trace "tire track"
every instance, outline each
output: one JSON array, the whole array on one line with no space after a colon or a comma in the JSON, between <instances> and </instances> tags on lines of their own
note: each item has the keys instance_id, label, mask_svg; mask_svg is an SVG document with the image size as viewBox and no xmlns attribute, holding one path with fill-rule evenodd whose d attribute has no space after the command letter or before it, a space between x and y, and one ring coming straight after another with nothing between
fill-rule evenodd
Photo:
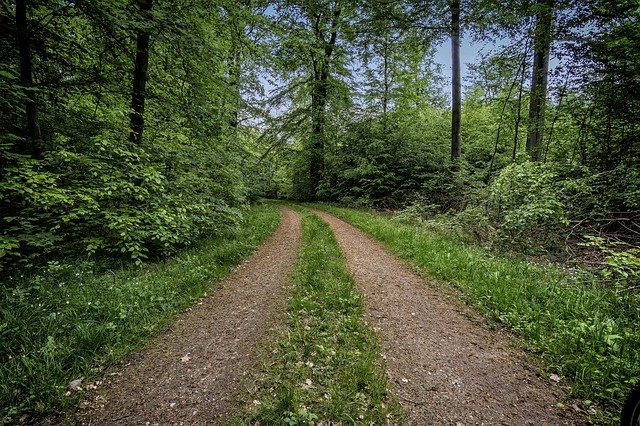
<instances>
[{"instance_id":1,"label":"tire track","mask_svg":"<svg viewBox=\"0 0 640 426\"><path fill-rule=\"evenodd\" d=\"M75 424L137 424L228 424L231 415L237 404L236 400L243 390L243 381L257 366L260 349L271 334L270 329L283 320L287 279L296 257L301 235L301 220L298 214L283 207L283 222L277 231L251 256L243 262L221 283L216 284L212 294L181 315L171 329L149 342L144 350L131 357L125 366L110 373L110 378L103 388L92 399L87 409L77 414Z\"/></svg>"},{"instance_id":2,"label":"tire track","mask_svg":"<svg viewBox=\"0 0 640 426\"><path fill-rule=\"evenodd\" d=\"M408 423L414 425L565 425L576 424L575 420L567 416L556 407L562 393L560 389L541 380L527 364L523 352L514 348L512 335L500 330L488 330L481 320L472 320L473 311L459 302L444 294L362 232L349 224L325 212L314 211L331 226L346 257L349 266L364 297L367 320L379 336L388 374L394 392L399 398L408 415Z\"/></svg>"}]
</instances>

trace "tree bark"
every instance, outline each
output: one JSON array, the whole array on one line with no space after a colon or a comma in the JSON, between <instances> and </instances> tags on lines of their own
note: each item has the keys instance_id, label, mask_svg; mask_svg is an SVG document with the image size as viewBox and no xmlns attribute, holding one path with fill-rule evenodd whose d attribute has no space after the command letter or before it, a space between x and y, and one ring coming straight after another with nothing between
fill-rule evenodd
<instances>
[{"instance_id":1,"label":"tree bark","mask_svg":"<svg viewBox=\"0 0 640 426\"><path fill-rule=\"evenodd\" d=\"M541 151L545 119L544 114L547 94L549 59L551 41L552 37L553 13L553 0L539 0L537 4L536 23L534 38L534 54L530 101L528 130L526 146L527 152L534 161L539 161L541 157Z\"/></svg>"},{"instance_id":2,"label":"tree bark","mask_svg":"<svg viewBox=\"0 0 640 426\"><path fill-rule=\"evenodd\" d=\"M451 0L451 41L452 63L452 115L451 138L451 156L452 164L457 163L461 155L460 132L461 134L461 82L460 59L460 0Z\"/></svg>"},{"instance_id":3,"label":"tree bark","mask_svg":"<svg viewBox=\"0 0 640 426\"><path fill-rule=\"evenodd\" d=\"M138 32L136 40L136 53L135 66L133 76L133 84L131 108L130 119L130 142L141 145L144 127L144 116L146 93L146 88L149 52L149 42L150 36L147 31L142 30ZM147 16L152 7L152 0L139 0L139 6L143 16Z\"/></svg>"},{"instance_id":4,"label":"tree bark","mask_svg":"<svg viewBox=\"0 0 640 426\"><path fill-rule=\"evenodd\" d=\"M25 109L26 113L27 133L27 137L23 145L19 147L19 151L24 154L29 154L38 159L41 155L41 147L40 143L41 135L41 130L38 121L38 110L36 96L34 90L31 51L30 41L27 20L27 0L16 0L16 16L17 38L19 54L20 68L20 76L21 84L25 93L26 101Z\"/></svg>"},{"instance_id":5,"label":"tree bark","mask_svg":"<svg viewBox=\"0 0 640 426\"><path fill-rule=\"evenodd\" d=\"M317 193L323 175L324 167L324 150L326 139L325 128L327 100L331 58L333 54L337 39L339 21L341 13L341 9L337 5L333 8L329 40L325 40L325 35L321 25L321 15L317 15L313 25L314 35L324 46L321 56L313 58L313 83L311 98L312 133L311 138L311 153L309 175L310 180L309 195L310 200L315 200L319 197Z\"/></svg>"}]
</instances>

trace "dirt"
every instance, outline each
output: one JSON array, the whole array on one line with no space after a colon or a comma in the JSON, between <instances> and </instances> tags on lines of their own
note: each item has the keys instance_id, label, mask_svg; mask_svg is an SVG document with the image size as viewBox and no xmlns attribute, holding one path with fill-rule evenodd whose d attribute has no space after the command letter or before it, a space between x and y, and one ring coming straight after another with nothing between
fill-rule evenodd
<instances>
[{"instance_id":1,"label":"dirt","mask_svg":"<svg viewBox=\"0 0 640 426\"><path fill-rule=\"evenodd\" d=\"M499 329L491 329L479 315L437 284L422 278L409 267L356 228L324 212L315 212L330 224L347 259L348 265L363 295L367 321L379 337L392 389L408 414L408 423L412 425L570 425L583 423L572 412L560 410L557 405L565 395L561 386L542 379L528 363L523 352L518 349L513 336Z\"/></svg>"},{"instance_id":2,"label":"dirt","mask_svg":"<svg viewBox=\"0 0 640 426\"><path fill-rule=\"evenodd\" d=\"M86 408L78 413L74 423L98 425L129 424L143 425L148 424L228 424L251 373L257 370L261 351L273 328L283 321L287 277L295 260L301 235L301 224L299 215L283 207L283 222L279 229L251 256L242 263L222 282L216 285L212 295L202 300L180 316L171 329L149 342L145 349L132 357L123 366L108 373L108 379L85 404Z\"/></svg>"}]
</instances>

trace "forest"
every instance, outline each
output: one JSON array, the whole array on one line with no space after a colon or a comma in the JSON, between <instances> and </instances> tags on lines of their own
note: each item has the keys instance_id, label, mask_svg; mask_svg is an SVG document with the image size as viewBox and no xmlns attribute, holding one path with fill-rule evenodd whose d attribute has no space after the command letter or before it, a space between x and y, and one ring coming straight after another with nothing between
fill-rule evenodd
<instances>
[{"instance_id":1,"label":"forest","mask_svg":"<svg viewBox=\"0 0 640 426\"><path fill-rule=\"evenodd\" d=\"M1 285L0 362L8 367L1 374L0 415L8 417L55 408L64 389L52 389L46 398L23 383L37 380L38 372L13 361L24 347L24 326L56 314L56 303L32 305L83 274L96 276L121 268L141 268L176 257L208 240L236 233L253 213L247 208L265 198L320 203L374 211L454 238L493 253L584 272L597 285L614 292L629 325L624 334L599 330L607 344L604 352L640 347L640 6L636 0L186 0L17 0L0 2L0 265ZM610 407L640 375L640 354L619 356L625 371L594 399ZM450 71L435 61L437 49L445 46L452 60ZM464 40L484 48L472 59L460 54ZM50 331L39 336L42 354L55 345Z\"/></svg>"}]
</instances>

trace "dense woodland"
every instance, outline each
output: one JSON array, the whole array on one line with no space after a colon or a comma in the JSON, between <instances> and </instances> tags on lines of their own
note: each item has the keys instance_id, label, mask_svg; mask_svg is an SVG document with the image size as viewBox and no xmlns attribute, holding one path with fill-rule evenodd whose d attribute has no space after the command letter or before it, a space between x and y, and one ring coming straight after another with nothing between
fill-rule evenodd
<instances>
[{"instance_id":1,"label":"dense woodland","mask_svg":"<svg viewBox=\"0 0 640 426\"><path fill-rule=\"evenodd\" d=\"M402 210L424 218L443 212L482 242L535 252L559 252L583 234L604 252L626 252L618 272L636 274L640 169L639 119L640 13L637 1L351 1L188 1L177 3L145 1L34 1L2 2L2 33L0 177L1 206L0 261L4 269L65 256L125 256L137 261L165 255L207 233L219 231L239 220L239 207L260 196L328 201L355 206ZM470 77L460 82L460 36L491 46L477 63L470 63ZM454 57L451 77L432 60L437 43L450 43Z\"/></svg>"},{"instance_id":2,"label":"dense woodland","mask_svg":"<svg viewBox=\"0 0 640 426\"><path fill-rule=\"evenodd\" d=\"M222 235L243 221L244 208L261 197L337 203L343 206L372 208L494 250L564 262L575 261L595 272L600 284L627 298L636 293L640 282L640 13L639 0L182 0L18 0L0 2L0 261L3 297L19 302L44 289L39 279L68 265L142 264L171 256L209 236ZM618 398L632 378L633 362L625 361L625 373L598 398ZM436 47L444 44L452 50L452 73L435 62ZM484 47L480 59L460 57L461 39ZM28 399L9 385L3 390L13 405ZM32 395L16 413L38 400ZM469 74L462 80L462 62L467 62ZM0 327L1 333L22 333ZM25 308L24 318L36 317Z\"/></svg>"}]
</instances>

